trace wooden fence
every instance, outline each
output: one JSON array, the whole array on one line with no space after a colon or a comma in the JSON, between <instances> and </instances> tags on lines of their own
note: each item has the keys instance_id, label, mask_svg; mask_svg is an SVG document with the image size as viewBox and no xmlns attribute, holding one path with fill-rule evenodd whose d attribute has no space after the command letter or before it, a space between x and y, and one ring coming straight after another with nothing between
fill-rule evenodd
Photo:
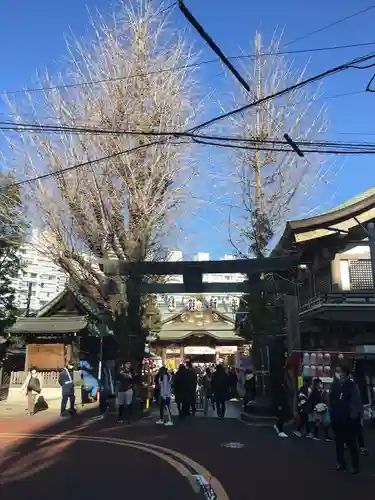
<instances>
[{"instance_id":1,"label":"wooden fence","mask_svg":"<svg viewBox=\"0 0 375 500\"><path fill-rule=\"evenodd\" d=\"M47 372L39 372L39 374L42 378L43 383L43 387L50 388L56 388L60 387L58 380L60 371L49 371ZM10 378L10 387L20 387L24 382L27 376L27 372L21 371L12 372ZM76 371L74 374L74 379L75 385L79 384L81 380L80 372Z\"/></svg>"}]
</instances>

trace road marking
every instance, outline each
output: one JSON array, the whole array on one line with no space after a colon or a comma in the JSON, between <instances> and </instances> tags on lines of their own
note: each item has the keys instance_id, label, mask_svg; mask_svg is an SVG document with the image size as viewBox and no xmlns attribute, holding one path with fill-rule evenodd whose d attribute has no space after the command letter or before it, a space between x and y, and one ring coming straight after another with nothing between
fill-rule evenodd
<instances>
[{"instance_id":1,"label":"road marking","mask_svg":"<svg viewBox=\"0 0 375 500\"><path fill-rule=\"evenodd\" d=\"M199 493L198 485L196 478L197 475L202 476L211 486L213 492L216 496L215 500L230 500L228 495L223 486L216 477L215 477L204 467L187 456L174 450L153 444L116 438L108 438L89 436L79 436L70 434L69 431L67 433L55 435L51 434L13 433L0 433L0 439L14 438L47 440L46 439L59 441L63 440L95 442L110 444L137 449L151 454L163 460L168 463L178 472L187 479L192 488L195 493ZM187 467L188 466L193 472L190 471Z\"/></svg>"},{"instance_id":2,"label":"road marking","mask_svg":"<svg viewBox=\"0 0 375 500\"><path fill-rule=\"evenodd\" d=\"M202 490L204 496L206 500L217 500L217 497L211 486L202 475L194 475L198 484L199 484Z\"/></svg>"},{"instance_id":3,"label":"road marking","mask_svg":"<svg viewBox=\"0 0 375 500\"><path fill-rule=\"evenodd\" d=\"M226 443L222 443L222 445L220 446L228 448L237 449L244 448L244 444L239 442L230 442Z\"/></svg>"}]
</instances>

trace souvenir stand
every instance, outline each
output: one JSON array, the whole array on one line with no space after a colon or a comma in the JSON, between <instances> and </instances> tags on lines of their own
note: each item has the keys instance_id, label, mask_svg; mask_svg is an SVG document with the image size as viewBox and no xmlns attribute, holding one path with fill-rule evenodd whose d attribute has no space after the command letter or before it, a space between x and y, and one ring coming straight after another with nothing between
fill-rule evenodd
<instances>
[{"instance_id":1,"label":"souvenir stand","mask_svg":"<svg viewBox=\"0 0 375 500\"><path fill-rule=\"evenodd\" d=\"M298 387L301 387L305 378L313 379L318 378L323 382L326 391L329 392L332 384L335 371L337 365L343 362L352 368L354 368L355 361L353 352L338 352L326 350L315 351L314 349L309 351L293 351L288 363L289 369L293 370L295 375Z\"/></svg>"}]
</instances>

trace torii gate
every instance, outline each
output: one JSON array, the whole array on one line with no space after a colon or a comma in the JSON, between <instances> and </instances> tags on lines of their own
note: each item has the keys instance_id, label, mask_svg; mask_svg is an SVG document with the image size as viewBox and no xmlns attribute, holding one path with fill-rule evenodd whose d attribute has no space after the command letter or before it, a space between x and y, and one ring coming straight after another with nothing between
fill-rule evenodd
<instances>
[{"instance_id":1,"label":"torii gate","mask_svg":"<svg viewBox=\"0 0 375 500\"><path fill-rule=\"evenodd\" d=\"M122 276L127 276L132 289L131 293L137 296L144 294L197 294L269 292L282 292L287 293L284 301L285 307L286 325L288 349L290 351L300 347L298 307L298 301L294 291L294 285L286 279L269 281L262 278L264 274L273 272L282 273L292 270L298 265L299 259L295 256L287 256L287 257L214 261L149 262L135 263L119 260L102 259L100 266L107 278ZM236 273L247 275L248 280L241 283L231 283L225 282L203 283L203 274L225 274ZM142 281L142 276L160 276L183 275L183 283L179 284L171 283L155 283Z\"/></svg>"},{"instance_id":2,"label":"torii gate","mask_svg":"<svg viewBox=\"0 0 375 500\"><path fill-rule=\"evenodd\" d=\"M138 294L190 294L197 293L201 294L224 293L248 293L252 291L263 292L293 292L293 285L286 280L270 281L262 279L262 275L266 273L291 271L298 263L298 259L294 257L282 257L278 258L250 259L215 261L190 261L168 262L146 262L134 263L118 260L101 260L101 269L107 277L127 276L139 281ZM229 274L234 273L247 275L250 282L236 283L220 282L204 283L202 279L204 274ZM183 275L183 284L169 283L144 283L141 278L146 275L157 275L162 276Z\"/></svg>"}]
</instances>

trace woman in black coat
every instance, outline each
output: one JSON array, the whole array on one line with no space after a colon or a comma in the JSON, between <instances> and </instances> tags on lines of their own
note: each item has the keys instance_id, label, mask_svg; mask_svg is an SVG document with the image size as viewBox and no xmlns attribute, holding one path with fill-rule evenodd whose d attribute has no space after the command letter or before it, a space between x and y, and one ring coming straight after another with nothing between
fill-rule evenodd
<instances>
[{"instance_id":1,"label":"woman in black coat","mask_svg":"<svg viewBox=\"0 0 375 500\"><path fill-rule=\"evenodd\" d=\"M226 408L226 402L229 398L229 380L228 376L225 371L224 367L222 365L218 365L214 374L212 378L211 386L214 399L216 403L217 415L220 420L224 419Z\"/></svg>"}]
</instances>

